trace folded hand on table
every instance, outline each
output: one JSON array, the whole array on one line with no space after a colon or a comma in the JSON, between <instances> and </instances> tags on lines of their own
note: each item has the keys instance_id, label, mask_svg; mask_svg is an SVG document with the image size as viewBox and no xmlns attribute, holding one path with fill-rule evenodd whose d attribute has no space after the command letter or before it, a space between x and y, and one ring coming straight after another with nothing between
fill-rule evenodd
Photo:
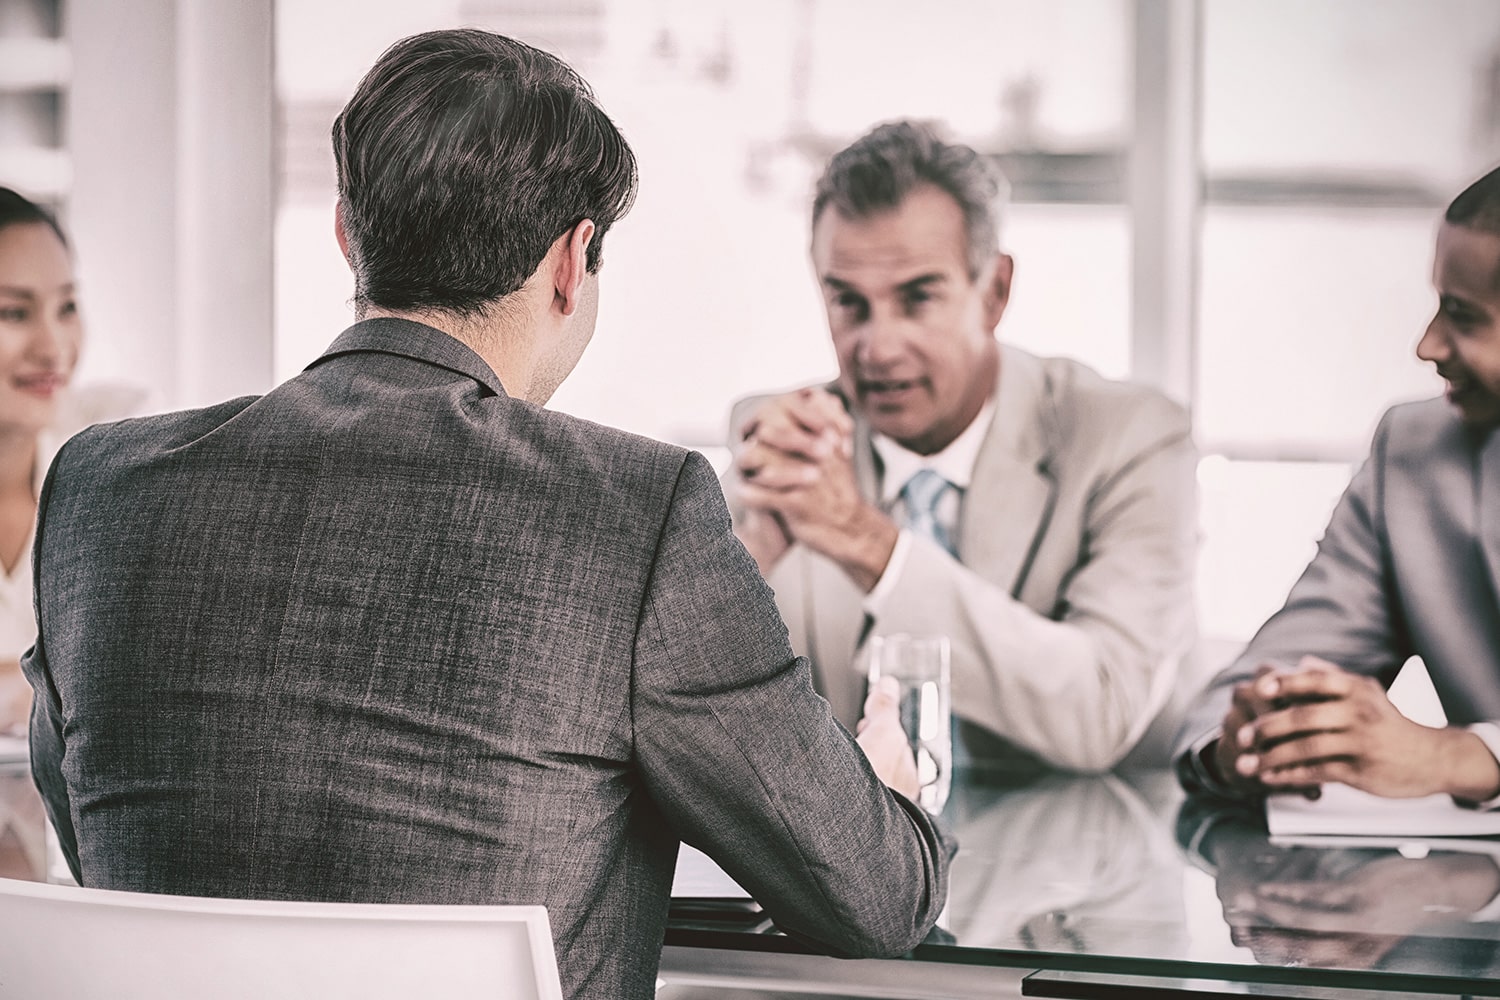
<instances>
[{"instance_id":1,"label":"folded hand on table","mask_svg":"<svg viewBox=\"0 0 1500 1000\"><path fill-rule=\"evenodd\" d=\"M1308 656L1293 670L1264 664L1253 679L1237 687L1213 758L1223 780L1272 791L1311 790L1326 782L1341 782L1380 796L1409 798L1444 792L1468 801L1482 801L1500 792L1500 767L1478 736L1458 727L1433 728L1408 720L1390 701L1378 680L1349 672L1328 661Z\"/></svg>"}]
</instances>

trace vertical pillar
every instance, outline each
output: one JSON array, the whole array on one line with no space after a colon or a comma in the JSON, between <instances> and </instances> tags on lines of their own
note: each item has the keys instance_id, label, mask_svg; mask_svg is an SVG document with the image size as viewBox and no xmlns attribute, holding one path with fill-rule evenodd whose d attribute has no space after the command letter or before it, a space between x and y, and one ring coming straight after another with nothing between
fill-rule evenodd
<instances>
[{"instance_id":1,"label":"vertical pillar","mask_svg":"<svg viewBox=\"0 0 1500 1000\"><path fill-rule=\"evenodd\" d=\"M178 398L183 405L195 405L240 395L265 392L273 382L273 243L275 199L273 0L179 0L177 29L178 135L176 155L178 184L176 237L178 250Z\"/></svg>"},{"instance_id":2,"label":"vertical pillar","mask_svg":"<svg viewBox=\"0 0 1500 1000\"><path fill-rule=\"evenodd\" d=\"M269 388L272 378L272 230L274 209L272 0L241 0L231 5L192 0L68 0L65 29L74 68L68 94L67 139L74 169L68 216L77 250L81 289L90 335L82 376L129 382L150 389L158 406L192 405Z\"/></svg>"},{"instance_id":3,"label":"vertical pillar","mask_svg":"<svg viewBox=\"0 0 1500 1000\"><path fill-rule=\"evenodd\" d=\"M1132 374L1135 379L1159 387L1181 403L1192 404L1195 385L1195 337L1199 219L1203 189L1199 141L1201 22L1201 0L1135 0L1135 111L1129 185L1132 220Z\"/></svg>"}]
</instances>

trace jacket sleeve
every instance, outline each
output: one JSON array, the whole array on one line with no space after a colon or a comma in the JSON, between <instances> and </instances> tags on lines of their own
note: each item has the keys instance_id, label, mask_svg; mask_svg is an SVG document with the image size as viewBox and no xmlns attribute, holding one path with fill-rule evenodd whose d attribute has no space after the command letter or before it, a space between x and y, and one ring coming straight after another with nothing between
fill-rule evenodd
<instances>
[{"instance_id":1,"label":"jacket sleeve","mask_svg":"<svg viewBox=\"0 0 1500 1000\"><path fill-rule=\"evenodd\" d=\"M913 537L899 576L871 610L874 633L943 632L951 638L955 712L1032 752L1054 766L1081 771L1106 771L1128 753L1172 696L1195 633L1193 593L1198 536L1196 453L1185 413L1163 400L1160 413L1138 414L1140 430L1122 437L1110 471L1092 490L1085 512L1079 561L1064 579L1054 608L1044 615L1011 595L1004 586L976 574L926 537ZM973 495L965 503L984 502Z\"/></svg>"},{"instance_id":2,"label":"jacket sleeve","mask_svg":"<svg viewBox=\"0 0 1500 1000\"><path fill-rule=\"evenodd\" d=\"M1289 593L1284 606L1262 626L1238 659L1212 680L1187 717L1177 743L1178 769L1188 787L1199 787L1208 778L1194 762L1197 752L1217 737L1235 686L1251 678L1262 663L1294 664L1305 655L1316 655L1350 671L1377 678L1387 687L1414 651L1396 598L1380 515L1380 497L1384 450L1389 433L1384 420L1375 435L1371 453L1338 502L1315 555Z\"/></svg>"},{"instance_id":3,"label":"jacket sleeve","mask_svg":"<svg viewBox=\"0 0 1500 1000\"><path fill-rule=\"evenodd\" d=\"M66 444L56 457L46 476L39 500L33 548L33 604L37 611L38 634L34 644L22 657L21 667L34 692L30 729L30 758L32 775L75 881L83 884L68 792L62 769L65 748L60 698L47 664L41 594L44 566L46 513L53 489L55 476L67 450Z\"/></svg>"},{"instance_id":4,"label":"jacket sleeve","mask_svg":"<svg viewBox=\"0 0 1500 1000\"><path fill-rule=\"evenodd\" d=\"M693 452L684 464L660 538L638 625L631 699L636 756L648 790L680 838L708 853L757 899L783 929L839 955L874 956L904 953L925 937L946 900L948 854L934 825L918 807L882 785L852 737L833 718L826 703L814 693L806 660L794 657L770 592L748 554L732 535L723 496L705 459Z\"/></svg>"}]
</instances>

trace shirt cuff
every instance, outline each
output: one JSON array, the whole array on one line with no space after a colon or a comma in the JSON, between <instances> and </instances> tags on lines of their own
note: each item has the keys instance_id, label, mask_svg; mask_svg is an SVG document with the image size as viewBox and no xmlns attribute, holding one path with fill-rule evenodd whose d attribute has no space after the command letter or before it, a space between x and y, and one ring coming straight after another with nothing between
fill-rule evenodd
<instances>
[{"instance_id":1,"label":"shirt cuff","mask_svg":"<svg viewBox=\"0 0 1500 1000\"><path fill-rule=\"evenodd\" d=\"M1480 722L1466 726L1467 730L1477 736L1496 760L1500 763L1500 724L1493 722ZM1475 803L1464 803L1467 807L1482 811L1489 811L1500 807L1500 794L1487 800Z\"/></svg>"},{"instance_id":2,"label":"shirt cuff","mask_svg":"<svg viewBox=\"0 0 1500 1000\"><path fill-rule=\"evenodd\" d=\"M1483 907L1472 914L1467 918L1469 922L1480 923L1494 922L1500 919L1500 895L1498 895Z\"/></svg>"},{"instance_id":3,"label":"shirt cuff","mask_svg":"<svg viewBox=\"0 0 1500 1000\"><path fill-rule=\"evenodd\" d=\"M908 529L901 529L882 575L875 585L865 597L862 605L864 612L872 617L877 617L879 607L895 589L909 555L911 543L911 535Z\"/></svg>"},{"instance_id":4,"label":"shirt cuff","mask_svg":"<svg viewBox=\"0 0 1500 1000\"><path fill-rule=\"evenodd\" d=\"M1228 785L1217 778L1203 759L1203 754L1221 735L1221 730L1215 729L1204 734L1194 741L1187 750L1183 752L1175 763L1179 781L1187 791L1205 793L1225 800L1244 801L1258 797L1244 789Z\"/></svg>"}]
</instances>

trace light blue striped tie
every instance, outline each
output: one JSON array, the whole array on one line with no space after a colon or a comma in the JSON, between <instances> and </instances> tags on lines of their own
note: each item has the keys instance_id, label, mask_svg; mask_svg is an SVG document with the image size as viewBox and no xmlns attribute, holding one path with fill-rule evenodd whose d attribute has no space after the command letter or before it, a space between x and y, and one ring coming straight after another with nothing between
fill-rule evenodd
<instances>
[{"instance_id":1,"label":"light blue striped tie","mask_svg":"<svg viewBox=\"0 0 1500 1000\"><path fill-rule=\"evenodd\" d=\"M948 530L937 518L937 508L942 496L954 486L939 474L929 469L921 469L912 476L902 488L901 493L906 513L906 526L914 532L931 538L952 555L957 555Z\"/></svg>"}]
</instances>

